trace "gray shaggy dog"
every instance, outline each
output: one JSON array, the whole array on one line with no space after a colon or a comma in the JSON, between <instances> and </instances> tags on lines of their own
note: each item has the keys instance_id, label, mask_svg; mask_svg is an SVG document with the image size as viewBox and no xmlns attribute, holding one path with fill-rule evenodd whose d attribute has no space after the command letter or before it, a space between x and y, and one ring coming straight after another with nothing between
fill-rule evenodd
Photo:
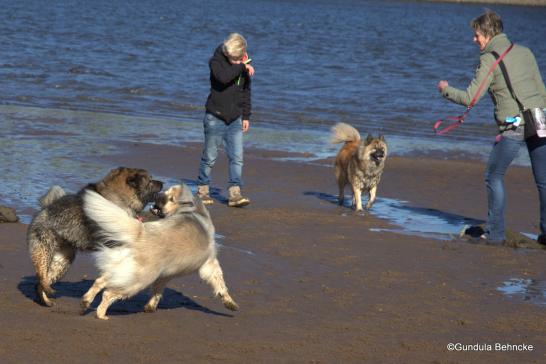
<instances>
[{"instance_id":1,"label":"gray shaggy dog","mask_svg":"<svg viewBox=\"0 0 546 364\"><path fill-rule=\"evenodd\" d=\"M86 190L93 190L134 216L150 202L154 201L157 194L162 188L162 182L154 180L146 170L133 168L120 167L110 171L106 177L97 183L88 185L75 194L66 194L60 186L54 186L40 200L41 209L32 220L27 231L27 241L31 260L36 272L38 282L36 286L37 301L46 306L53 306L53 301L48 295L55 293L51 286L65 275L74 259L77 250L92 250L96 249L95 235L97 231L97 225L86 217L83 211L83 195Z\"/></svg>"}]
</instances>

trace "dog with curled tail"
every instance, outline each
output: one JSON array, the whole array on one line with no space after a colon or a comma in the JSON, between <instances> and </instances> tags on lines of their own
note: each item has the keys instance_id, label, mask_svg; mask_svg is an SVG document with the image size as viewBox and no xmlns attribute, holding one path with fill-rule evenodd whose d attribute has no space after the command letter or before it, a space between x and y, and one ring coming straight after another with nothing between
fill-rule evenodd
<instances>
[{"instance_id":1,"label":"dog with curled tail","mask_svg":"<svg viewBox=\"0 0 546 364\"><path fill-rule=\"evenodd\" d=\"M347 184L351 185L353 193L353 199L352 206L358 211L363 211L361 197L363 192L368 194L368 200L366 205L366 209L370 209L375 201L377 189L379 183L383 172L388 152L388 146L382 134L377 137L369 134L363 142L357 129L346 123L338 123L332 129L331 141L333 144L344 143L337 155L335 161L335 174L339 190L338 203L343 206L344 198L344 191Z\"/></svg>"}]
</instances>

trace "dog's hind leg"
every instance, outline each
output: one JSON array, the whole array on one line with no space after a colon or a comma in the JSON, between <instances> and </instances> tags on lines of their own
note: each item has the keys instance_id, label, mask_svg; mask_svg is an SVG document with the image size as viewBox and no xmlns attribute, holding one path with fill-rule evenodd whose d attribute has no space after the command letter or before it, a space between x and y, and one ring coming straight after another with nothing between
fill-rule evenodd
<instances>
[{"instance_id":1,"label":"dog's hind leg","mask_svg":"<svg viewBox=\"0 0 546 364\"><path fill-rule=\"evenodd\" d=\"M65 245L55 252L49 270L50 284L53 284L62 278L66 273L70 267L75 258L76 252L75 248L71 246Z\"/></svg>"},{"instance_id":2,"label":"dog's hind leg","mask_svg":"<svg viewBox=\"0 0 546 364\"><path fill-rule=\"evenodd\" d=\"M201 278L210 285L213 290L215 296L220 297L225 307L235 312L239 308L235 301L231 297L228 292L228 290L223 277L223 273L219 263L216 258L210 258L199 270L199 274Z\"/></svg>"},{"instance_id":3,"label":"dog's hind leg","mask_svg":"<svg viewBox=\"0 0 546 364\"><path fill-rule=\"evenodd\" d=\"M28 237L31 260L36 272L37 281L36 288L36 295L37 301L48 307L53 306L54 302L47 295L55 292L51 287L52 282L50 270L57 245L57 239L52 231L45 229L35 229L30 232Z\"/></svg>"},{"instance_id":4,"label":"dog's hind leg","mask_svg":"<svg viewBox=\"0 0 546 364\"><path fill-rule=\"evenodd\" d=\"M106 312L109 307L110 306L115 302L125 297L123 295L113 291L107 289L103 292L102 296L102 300L98 307L97 308L96 313L96 317L103 320L108 320L108 317L106 316Z\"/></svg>"},{"instance_id":5,"label":"dog's hind leg","mask_svg":"<svg viewBox=\"0 0 546 364\"><path fill-rule=\"evenodd\" d=\"M338 199L338 203L340 206L343 205L344 199L344 192L347 181L344 175L342 174L341 167L336 164L335 169L335 175L338 186L339 192Z\"/></svg>"},{"instance_id":6,"label":"dog's hind leg","mask_svg":"<svg viewBox=\"0 0 546 364\"><path fill-rule=\"evenodd\" d=\"M344 195L345 185L345 181L339 180L338 178L338 186L339 190L338 201L338 205L342 206L344 202Z\"/></svg>"},{"instance_id":7,"label":"dog's hind leg","mask_svg":"<svg viewBox=\"0 0 546 364\"><path fill-rule=\"evenodd\" d=\"M170 279L170 277L163 277L157 279L152 285L152 295L147 303L144 308L145 312L151 313L156 311L160 300L162 297L163 291L167 283Z\"/></svg>"},{"instance_id":8,"label":"dog's hind leg","mask_svg":"<svg viewBox=\"0 0 546 364\"><path fill-rule=\"evenodd\" d=\"M81 309L79 314L84 315L96 296L100 291L106 287L107 281L104 275L100 275L102 276L98 277L90 288L84 295L80 303Z\"/></svg>"},{"instance_id":9,"label":"dog's hind leg","mask_svg":"<svg viewBox=\"0 0 546 364\"><path fill-rule=\"evenodd\" d=\"M368 201L366 205L366 209L370 209L374 203L376 199L377 186L373 186L369 191L369 197Z\"/></svg>"}]
</instances>

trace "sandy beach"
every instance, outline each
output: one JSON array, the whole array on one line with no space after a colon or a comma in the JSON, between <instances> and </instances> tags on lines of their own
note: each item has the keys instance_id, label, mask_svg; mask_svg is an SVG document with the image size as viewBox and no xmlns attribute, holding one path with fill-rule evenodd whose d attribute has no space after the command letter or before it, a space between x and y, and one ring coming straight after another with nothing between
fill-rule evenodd
<instances>
[{"instance_id":1,"label":"sandy beach","mask_svg":"<svg viewBox=\"0 0 546 364\"><path fill-rule=\"evenodd\" d=\"M3 363L43 362L120 363L130 362L195 363L376 363L380 362L435 363L540 363L546 360L546 336L542 324L546 318L544 306L518 296L509 297L496 289L513 277L543 281L545 251L476 245L458 241L446 241L374 230L391 228L391 222L368 213L362 215L330 202L336 191L331 160L308 164L272 160L278 153L247 149L245 157L245 191L253 202L245 209L228 208L222 197L210 208L222 246L219 256L229 289L240 306L239 312L228 312L196 275L172 280L156 314L142 312L147 293L112 306L108 323L96 319L93 310L84 316L79 316L79 300L97 274L90 254L80 254L66 277L57 284L56 306L47 309L34 302L34 278L26 247L24 224L0 224L0 294L2 333L0 356ZM483 220L486 206L482 162L393 157L388 160L378 197L404 200L414 207ZM193 181L199 164L200 144L181 148L142 144L128 144L124 154L104 157L104 164L113 167L120 165L144 167L154 174ZM512 167L506 178L508 193L507 223L512 230L536 232L538 205L530 168ZM226 161L222 154L213 173L213 185L225 191ZM533 345L533 351L496 351L495 344ZM448 351L447 344L473 345L483 350Z\"/></svg>"}]
</instances>

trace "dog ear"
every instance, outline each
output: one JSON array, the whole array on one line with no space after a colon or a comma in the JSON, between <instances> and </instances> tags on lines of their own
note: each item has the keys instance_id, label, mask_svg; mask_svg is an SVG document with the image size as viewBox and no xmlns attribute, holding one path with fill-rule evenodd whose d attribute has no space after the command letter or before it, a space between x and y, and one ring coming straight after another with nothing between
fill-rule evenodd
<instances>
[{"instance_id":1,"label":"dog ear","mask_svg":"<svg viewBox=\"0 0 546 364\"><path fill-rule=\"evenodd\" d=\"M385 142L385 139L383 134L380 134L379 136L379 140Z\"/></svg>"},{"instance_id":2,"label":"dog ear","mask_svg":"<svg viewBox=\"0 0 546 364\"><path fill-rule=\"evenodd\" d=\"M374 139L372 135L370 134L368 134L366 139L365 141L365 145L369 145L373 140Z\"/></svg>"}]
</instances>

